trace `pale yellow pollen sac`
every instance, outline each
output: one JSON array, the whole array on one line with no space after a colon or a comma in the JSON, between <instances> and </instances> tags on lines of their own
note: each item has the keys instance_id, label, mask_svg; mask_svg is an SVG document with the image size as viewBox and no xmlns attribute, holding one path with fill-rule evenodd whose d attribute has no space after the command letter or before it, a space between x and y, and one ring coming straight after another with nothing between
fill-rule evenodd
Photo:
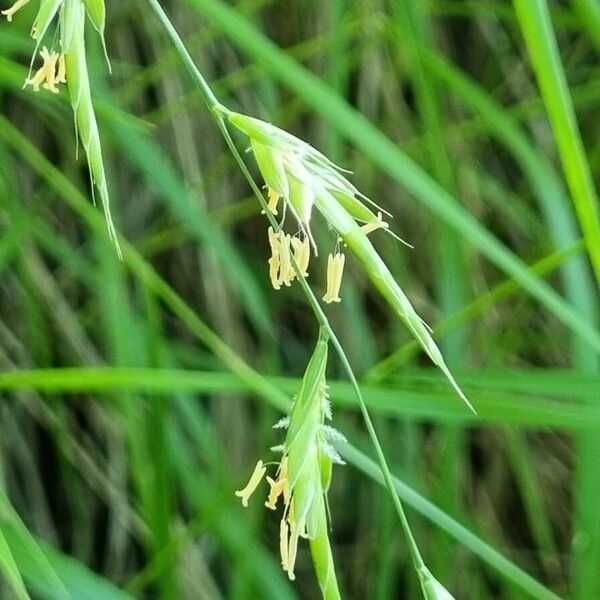
<instances>
[{"instance_id":1,"label":"pale yellow pollen sac","mask_svg":"<svg viewBox=\"0 0 600 600\"><path fill-rule=\"evenodd\" d=\"M269 267L269 274L272 285L275 290L279 290L281 286L279 275L280 271L279 237L279 234L276 234L270 226L268 232L270 247L272 255L268 261Z\"/></svg>"},{"instance_id":2,"label":"pale yellow pollen sac","mask_svg":"<svg viewBox=\"0 0 600 600\"><path fill-rule=\"evenodd\" d=\"M272 189L270 187L268 190L268 209L273 215L277 215L278 213L277 207L279 199L279 194Z\"/></svg>"},{"instance_id":3,"label":"pale yellow pollen sac","mask_svg":"<svg viewBox=\"0 0 600 600\"><path fill-rule=\"evenodd\" d=\"M279 479L284 481L283 493L284 499L284 504L286 507L290 504L291 494L289 485L288 474L288 458L289 457L285 456L282 461L280 467Z\"/></svg>"},{"instance_id":4,"label":"pale yellow pollen sac","mask_svg":"<svg viewBox=\"0 0 600 600\"><path fill-rule=\"evenodd\" d=\"M243 507L247 507L249 498L255 490L265 475L266 469L262 460L259 460L256 465L248 483L244 489L235 492L235 495L241 498Z\"/></svg>"},{"instance_id":5,"label":"pale yellow pollen sac","mask_svg":"<svg viewBox=\"0 0 600 600\"><path fill-rule=\"evenodd\" d=\"M280 258L280 280L284 285L289 287L295 276L295 273L291 264L290 257L290 252L291 236L280 232L279 244Z\"/></svg>"},{"instance_id":6,"label":"pale yellow pollen sac","mask_svg":"<svg viewBox=\"0 0 600 600\"><path fill-rule=\"evenodd\" d=\"M380 212L378 212L376 221L371 222L367 223L361 226L361 229L365 235L367 235L378 229L386 229L390 226L387 222L383 221L383 214Z\"/></svg>"},{"instance_id":7,"label":"pale yellow pollen sac","mask_svg":"<svg viewBox=\"0 0 600 600\"><path fill-rule=\"evenodd\" d=\"M281 231L275 233L271 227L268 227L268 234L272 255L268 262L269 266L269 273L272 285L278 291L282 284L289 287L295 277L295 273L291 263L290 252L290 248L292 241L291 236Z\"/></svg>"},{"instance_id":8,"label":"pale yellow pollen sac","mask_svg":"<svg viewBox=\"0 0 600 600\"><path fill-rule=\"evenodd\" d=\"M284 490L287 480L277 479L279 480L274 480L267 476L266 480L270 486L270 490L269 494L268 499L265 503L266 507L274 511L277 507L277 501L279 497L283 494Z\"/></svg>"},{"instance_id":9,"label":"pale yellow pollen sac","mask_svg":"<svg viewBox=\"0 0 600 600\"><path fill-rule=\"evenodd\" d=\"M279 253L276 251L271 257L268 261L269 267L269 274L272 285L275 290L279 290L281 286L279 278L280 264L279 257Z\"/></svg>"},{"instance_id":10,"label":"pale yellow pollen sac","mask_svg":"<svg viewBox=\"0 0 600 600\"><path fill-rule=\"evenodd\" d=\"M295 237L290 240L293 248L295 261L301 273L305 278L309 275L307 271L310 258L310 245L309 238L306 236L301 240Z\"/></svg>"},{"instance_id":11,"label":"pale yellow pollen sac","mask_svg":"<svg viewBox=\"0 0 600 600\"><path fill-rule=\"evenodd\" d=\"M9 8L0 12L7 17L8 22L11 22L14 14L28 3L31 0L18 0Z\"/></svg>"},{"instance_id":12,"label":"pale yellow pollen sac","mask_svg":"<svg viewBox=\"0 0 600 600\"><path fill-rule=\"evenodd\" d=\"M66 82L66 73L64 55L60 55L55 52L50 52L45 45L40 52L40 55L44 61L41 68L37 70L33 77L26 80L25 85L31 85L36 92L40 90L40 85L54 93L58 93L59 91L55 84Z\"/></svg>"},{"instance_id":13,"label":"pale yellow pollen sac","mask_svg":"<svg viewBox=\"0 0 600 600\"><path fill-rule=\"evenodd\" d=\"M287 519L288 524L289 523L291 527L295 527L295 517L294 504L293 502L289 504Z\"/></svg>"},{"instance_id":14,"label":"pale yellow pollen sac","mask_svg":"<svg viewBox=\"0 0 600 600\"><path fill-rule=\"evenodd\" d=\"M297 525L296 524L292 524L290 529L289 544L287 556L287 572L289 580L294 580L295 578L294 570L297 553L298 542L302 531L304 531L306 525L304 519L303 522Z\"/></svg>"},{"instance_id":15,"label":"pale yellow pollen sac","mask_svg":"<svg viewBox=\"0 0 600 600\"><path fill-rule=\"evenodd\" d=\"M322 300L326 303L339 302L341 301L339 294L345 261L345 254L337 252L335 256L330 253L328 257L327 280L327 288Z\"/></svg>"},{"instance_id":16,"label":"pale yellow pollen sac","mask_svg":"<svg viewBox=\"0 0 600 600\"><path fill-rule=\"evenodd\" d=\"M59 53L53 52L49 55L46 72L46 80L43 85L44 89L46 89L55 93L60 93L56 85L56 69L59 57Z\"/></svg>"},{"instance_id":17,"label":"pale yellow pollen sac","mask_svg":"<svg viewBox=\"0 0 600 600\"><path fill-rule=\"evenodd\" d=\"M288 525L284 517L280 522L280 546L279 544L281 559L281 563L284 571L288 572L288 556L289 530Z\"/></svg>"}]
</instances>

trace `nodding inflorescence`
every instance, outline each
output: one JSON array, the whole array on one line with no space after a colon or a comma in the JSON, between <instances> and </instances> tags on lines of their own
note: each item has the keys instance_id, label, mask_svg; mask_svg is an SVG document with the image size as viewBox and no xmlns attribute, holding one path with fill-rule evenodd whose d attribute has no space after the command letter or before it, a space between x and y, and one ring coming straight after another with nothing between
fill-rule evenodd
<instances>
[{"instance_id":1,"label":"nodding inflorescence","mask_svg":"<svg viewBox=\"0 0 600 600\"><path fill-rule=\"evenodd\" d=\"M346 440L342 434L326 423L332 418L325 376L327 360L327 341L320 339L305 372L300 391L294 399L290 416L282 419L274 425L274 429L286 429L287 433L284 444L272 447L272 451L281 453L281 457L274 468L273 478L267 474L267 465L262 460L258 461L246 486L235 493L241 500L243 506L248 506L248 500L265 478L270 487L264 505L271 510L277 510L281 498L283 506L279 530L279 545L282 567L291 580L295 579L295 568L299 539L304 538L310 541L327 539L328 521L326 496L330 482L333 463L344 464L333 443ZM313 558L318 566L327 567L332 555L313 550ZM334 569L324 568L322 573L330 573ZM322 580L321 585L328 585Z\"/></svg>"},{"instance_id":2,"label":"nodding inflorescence","mask_svg":"<svg viewBox=\"0 0 600 600\"><path fill-rule=\"evenodd\" d=\"M86 153L92 181L92 195L95 187L99 194L104 211L109 235L120 258L121 253L110 210L109 196L103 160L99 133L94 110L88 73L85 42L85 23L90 22L99 35L105 48L104 39L105 11L104 0L42 0L31 28L31 36L36 42L29 73L23 87L30 86L35 93L45 89L57 95L60 91L59 84L66 84L74 116L76 136L81 141ZM17 0L11 8L1 11L10 23L18 11L27 4L30 0ZM38 51L43 64L33 72L33 67ZM42 45L44 39L48 39L48 45Z\"/></svg>"},{"instance_id":3,"label":"nodding inflorescence","mask_svg":"<svg viewBox=\"0 0 600 600\"><path fill-rule=\"evenodd\" d=\"M365 236L379 229L389 229L389 224L383 220L382 208L375 214L366 204L372 202L358 191L342 174L343 170L307 143L268 123L239 113L228 113L228 119L232 124L249 137L252 151L265 184L267 192L267 209L274 217L283 214L282 226L289 211L296 223L297 231L294 235L274 231L271 227L267 231L272 254L268 262L271 282L276 290L291 284L296 275L291 263L287 260L292 249L296 263L303 276L308 276L307 268L311 251L317 256L317 248L310 227L314 206L318 210L321 202L338 203L338 208L346 211L360 226L360 230ZM326 303L340 302L339 294L346 255L337 249L329 257L327 265L327 288L322 300ZM342 240L344 232L337 230ZM335 246L340 240L336 235ZM327 222L335 229L335 223Z\"/></svg>"}]
</instances>

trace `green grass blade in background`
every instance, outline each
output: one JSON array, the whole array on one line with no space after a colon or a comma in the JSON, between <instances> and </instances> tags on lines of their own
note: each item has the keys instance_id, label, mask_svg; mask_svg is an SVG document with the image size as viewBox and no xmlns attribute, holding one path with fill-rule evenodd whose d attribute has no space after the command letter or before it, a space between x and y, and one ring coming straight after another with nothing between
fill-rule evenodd
<instances>
[{"instance_id":1,"label":"green grass blade in background","mask_svg":"<svg viewBox=\"0 0 600 600\"><path fill-rule=\"evenodd\" d=\"M514 5L523 32L531 62L536 74L542 96L552 127L566 178L577 213L597 282L600 288L600 219L598 198L580 134L565 74L560 57L547 5L545 0L515 0Z\"/></svg>"},{"instance_id":2,"label":"green grass blade in background","mask_svg":"<svg viewBox=\"0 0 600 600\"><path fill-rule=\"evenodd\" d=\"M486 126L486 130L504 144L514 156L529 182L556 247L561 248L573 243L579 238L576 222L563 185L549 161L540 155L513 118L478 86L442 57L431 52L426 53L428 68L450 87L471 110L477 114ZM582 318L591 323L596 323L598 311L597 293L586 263L583 258L579 257L563 265L562 270L565 293ZM573 350L576 362L587 365L593 364L586 344L575 338L573 342Z\"/></svg>"},{"instance_id":3,"label":"green grass blade in background","mask_svg":"<svg viewBox=\"0 0 600 600\"><path fill-rule=\"evenodd\" d=\"M455 178L454 162L451 158L441 110L444 100L436 80L426 68L424 47L435 48L436 44L426 6L419 0L410 0L403 3L391 2L400 34L394 37L398 54L405 53L415 91L415 98L425 145L428 170L439 185L456 198L460 197ZM461 309L470 294L467 265L463 241L458 233L446 224L441 222L435 225L435 294L441 318L446 317ZM446 511L455 515L462 515L461 489L466 465L465 459L466 433L461 427L440 431L440 450L434 470L438 480L432 491L432 499ZM440 347L450 369L460 368L465 358L468 332L467 326L456 329L441 340ZM439 579L452 587L453 569L446 557L454 552L446 537L438 535L431 542L435 549L430 567Z\"/></svg>"},{"instance_id":4,"label":"green grass blade in background","mask_svg":"<svg viewBox=\"0 0 600 600\"><path fill-rule=\"evenodd\" d=\"M595 44L600 50L600 4L595 0L570 0L578 14L579 18L579 23L581 27L586 29L588 34Z\"/></svg>"},{"instance_id":5,"label":"green grass blade in background","mask_svg":"<svg viewBox=\"0 0 600 600\"><path fill-rule=\"evenodd\" d=\"M2 532L10 547L19 570L23 577L36 593L36 597L46 600L62 600L73 598L80 600L133 600L131 596L122 591L106 580L96 575L80 563L52 548L40 540L35 541L44 559L59 579L60 588L50 581L35 556L32 555L30 543L15 524L4 524L2 528Z\"/></svg>"},{"instance_id":6,"label":"green grass blade in background","mask_svg":"<svg viewBox=\"0 0 600 600\"><path fill-rule=\"evenodd\" d=\"M24 583L17 565L14 560L14 558L0 526L0 568L13 591L17 600L31 600Z\"/></svg>"},{"instance_id":7,"label":"green grass blade in background","mask_svg":"<svg viewBox=\"0 0 600 600\"><path fill-rule=\"evenodd\" d=\"M586 244L587 251L600 289L600 207L591 172L579 130L547 5L545 0L515 0L514 5L553 131L566 178L577 213ZM573 587L574 597L581 600L600 595L600 522L597 511L597 499L600 495L600 480L597 476L597 466L600 459L600 445L597 436L584 435L579 439L576 487L576 515L574 541ZM591 365L597 373L599 363L595 361Z\"/></svg>"},{"instance_id":8,"label":"green grass blade in background","mask_svg":"<svg viewBox=\"0 0 600 600\"><path fill-rule=\"evenodd\" d=\"M485 562L510 580L526 597L541 600L560 600L559 596L542 585L484 541L468 530L450 516L446 514L406 484L395 477L394 483L399 494L405 503L441 528L480 557ZM368 476L381 483L381 475L375 463L369 457L350 445L345 445L341 448L344 457Z\"/></svg>"}]
</instances>

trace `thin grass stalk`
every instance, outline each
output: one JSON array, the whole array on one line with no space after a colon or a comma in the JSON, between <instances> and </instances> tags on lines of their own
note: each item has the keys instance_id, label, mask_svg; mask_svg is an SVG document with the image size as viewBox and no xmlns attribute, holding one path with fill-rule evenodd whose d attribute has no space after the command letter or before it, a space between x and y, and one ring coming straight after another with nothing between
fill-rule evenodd
<instances>
[{"instance_id":1,"label":"thin grass stalk","mask_svg":"<svg viewBox=\"0 0 600 600\"><path fill-rule=\"evenodd\" d=\"M567 181L599 288L600 288L600 228L599 203L589 163L586 156L560 55L546 0L514 0L514 7L521 27L551 125Z\"/></svg>"}]
</instances>

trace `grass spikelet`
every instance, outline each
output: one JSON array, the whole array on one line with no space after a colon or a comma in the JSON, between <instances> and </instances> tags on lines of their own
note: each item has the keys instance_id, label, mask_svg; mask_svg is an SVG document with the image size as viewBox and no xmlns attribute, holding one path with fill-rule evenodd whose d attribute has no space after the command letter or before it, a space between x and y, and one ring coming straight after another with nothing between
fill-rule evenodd
<instances>
[{"instance_id":1,"label":"grass spikelet","mask_svg":"<svg viewBox=\"0 0 600 600\"><path fill-rule=\"evenodd\" d=\"M381 229L391 233L381 211L376 216L362 201L371 202L353 186L343 175L340 168L310 145L269 123L237 113L228 112L227 117L232 124L250 138L251 143L270 148L269 169L264 167L266 151L262 150L256 162L268 186L275 170L272 165L280 165L276 173L287 175L289 195L283 198L298 221L303 231L310 232L310 222L313 205L339 234L347 246L359 259L368 275L434 363L443 373L470 410L475 411L453 377L431 335L428 327L417 314L410 302L367 237L370 232ZM340 301L339 290L344 262L344 254L329 255L327 290L323 300L327 303ZM361 228L357 222L365 223Z\"/></svg>"},{"instance_id":2,"label":"grass spikelet","mask_svg":"<svg viewBox=\"0 0 600 600\"><path fill-rule=\"evenodd\" d=\"M65 31L66 49L64 46L67 82L71 104L74 114L76 130L86 153L92 182L98 190L105 215L109 236L113 242L120 259L122 256L110 210L109 196L102 155L99 132L92 102L85 50L85 6L78 0L66 0L61 11L61 44L63 40L63 26Z\"/></svg>"},{"instance_id":3,"label":"grass spikelet","mask_svg":"<svg viewBox=\"0 0 600 600\"><path fill-rule=\"evenodd\" d=\"M348 213L327 190L322 189L318 195L316 201L316 206L326 219L338 232L347 246L363 265L366 273L434 363L442 371L461 398L474 413L473 407L459 387L444 360L427 327L419 316L366 235Z\"/></svg>"},{"instance_id":4,"label":"grass spikelet","mask_svg":"<svg viewBox=\"0 0 600 600\"><path fill-rule=\"evenodd\" d=\"M278 449L283 453L275 478L266 477L270 490L265 506L276 511L278 498L282 496L284 505L280 525L280 538L279 543L282 566L291 581L295 579L294 572L299 539L308 538L314 566L323 597L328 600L338 600L341 596L338 587L333 558L328 536L326 497L331 477L333 463L337 455L326 439L332 439L332 432L343 438L339 433L324 423L330 416L325 378L328 350L327 334L322 330L315 349L306 369L299 392L295 398L289 420L281 420L276 424L276 428L287 427L286 442ZM265 473L263 462L259 460L246 487L236 493L246 506L250 494L257 488Z\"/></svg>"}]
</instances>

